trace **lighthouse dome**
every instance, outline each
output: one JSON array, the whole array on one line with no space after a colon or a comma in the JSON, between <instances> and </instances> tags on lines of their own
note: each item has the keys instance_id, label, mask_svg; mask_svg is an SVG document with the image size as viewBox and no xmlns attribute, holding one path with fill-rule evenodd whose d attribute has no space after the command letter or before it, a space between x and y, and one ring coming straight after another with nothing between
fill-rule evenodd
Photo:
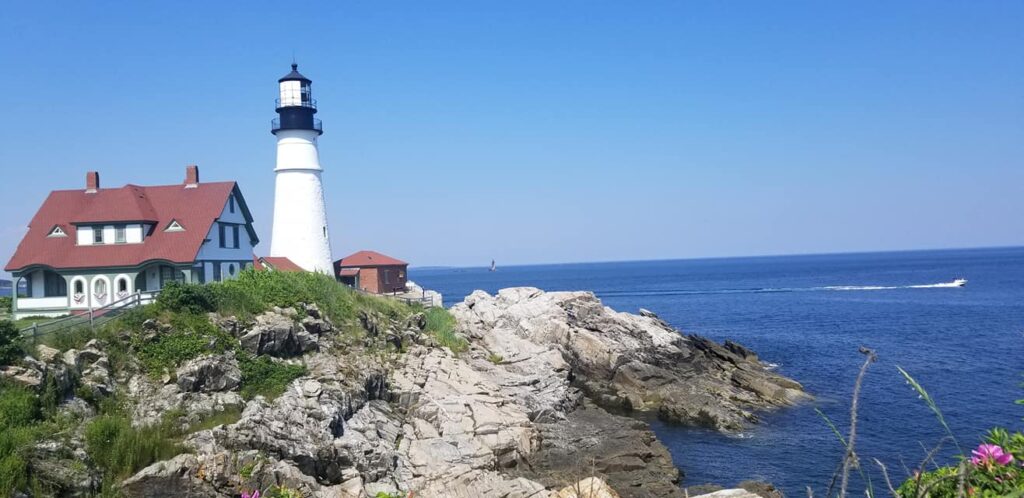
<instances>
[{"instance_id":1,"label":"lighthouse dome","mask_svg":"<svg viewBox=\"0 0 1024 498\"><path fill-rule=\"evenodd\" d=\"M292 81L300 81L309 83L312 81L307 78L297 71L298 63L291 63L291 72L279 79L279 82Z\"/></svg>"}]
</instances>

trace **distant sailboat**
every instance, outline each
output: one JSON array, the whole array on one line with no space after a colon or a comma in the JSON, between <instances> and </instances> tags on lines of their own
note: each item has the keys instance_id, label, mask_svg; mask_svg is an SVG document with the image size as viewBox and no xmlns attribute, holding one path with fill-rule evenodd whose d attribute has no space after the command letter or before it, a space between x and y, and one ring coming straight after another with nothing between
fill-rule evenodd
<instances>
[{"instance_id":1,"label":"distant sailboat","mask_svg":"<svg viewBox=\"0 0 1024 498\"><path fill-rule=\"evenodd\" d=\"M496 267L495 260L492 259L491 265L489 271L493 272L496 271Z\"/></svg>"}]
</instances>

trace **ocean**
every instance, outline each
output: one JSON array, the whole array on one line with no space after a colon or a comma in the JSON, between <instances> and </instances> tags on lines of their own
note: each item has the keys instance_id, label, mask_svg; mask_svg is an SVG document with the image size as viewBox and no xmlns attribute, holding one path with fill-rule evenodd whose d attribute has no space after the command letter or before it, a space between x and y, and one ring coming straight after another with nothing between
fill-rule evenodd
<instances>
[{"instance_id":1,"label":"ocean","mask_svg":"<svg viewBox=\"0 0 1024 498\"><path fill-rule=\"evenodd\" d=\"M861 395L857 451L876 489L884 489L880 473L871 462L876 457L886 464L894 481L902 481L945 436L944 428L895 368L901 366L916 378L935 400L960 445L968 453L993 425L1023 430L1024 406L1014 404L1024 393L1024 248L987 249L519 266L500 266L494 273L482 268L410 269L410 277L422 286L440 291L449 307L477 288L492 293L504 287L532 286L547 290L591 290L613 309L630 312L649 308L679 330L719 340L732 339L756 351L762 360L777 365L778 372L800 381L816 400L762 415L761 423L736 436L664 423L653 417L645 417L671 452L687 486L706 483L733 485L746 478L772 482L790 496L805 496L808 485L822 496L842 457L842 446L815 408L822 410L844 433L848 425L850 396L863 356L857 352L860 345L876 350L879 360L868 369ZM957 449L947 441L939 460L952 461ZM959 276L969 280L965 288L953 287L947 284Z\"/></svg>"}]
</instances>

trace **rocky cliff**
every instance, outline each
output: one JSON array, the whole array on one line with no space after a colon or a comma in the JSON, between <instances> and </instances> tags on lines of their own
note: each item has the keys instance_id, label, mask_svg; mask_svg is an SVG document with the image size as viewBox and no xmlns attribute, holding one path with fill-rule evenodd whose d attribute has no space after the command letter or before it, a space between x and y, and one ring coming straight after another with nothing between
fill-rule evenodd
<instances>
[{"instance_id":1,"label":"rocky cliff","mask_svg":"<svg viewBox=\"0 0 1024 498\"><path fill-rule=\"evenodd\" d=\"M651 313L636 315L612 311L589 293L504 289L494 297L478 291L450 310L469 345L456 355L424 331L426 319L420 314L400 319L362 310L358 322L336 326L313 306L272 310L246 322L213 313L208 319L225 335L235 339L237 347L196 357L161 375L129 369L112 375L102 341L66 353L45 349L8 377L36 382L52 369L86 379L90 397L120 396L130 408L133 425L148 426L169 418L182 429L183 453L145 468L123 482L120 489L127 496L204 497L238 496L241 490L283 487L310 497L414 496L419 497L569 497L573 496L680 497L679 476L670 456L645 423L625 416L631 410L651 411L668 420L734 431L756 420L756 410L789 404L806 396L798 383L767 371L752 352L734 343L719 344L674 330ZM305 373L291 382L279 397L242 397L243 383L237 354L269 357L274 364L303 366ZM74 472L56 467L46 479L60 483L62 494L86 496L94 492L99 476L88 467L76 466ZM40 442L38 469L49 460L45 451L85 460L80 434ZM154 320L144 323L142 341L173 333L172 325ZM61 408L92 416L80 400L74 397ZM233 412L238 415L210 428L202 422ZM582 484L600 490L585 494Z\"/></svg>"}]
</instances>

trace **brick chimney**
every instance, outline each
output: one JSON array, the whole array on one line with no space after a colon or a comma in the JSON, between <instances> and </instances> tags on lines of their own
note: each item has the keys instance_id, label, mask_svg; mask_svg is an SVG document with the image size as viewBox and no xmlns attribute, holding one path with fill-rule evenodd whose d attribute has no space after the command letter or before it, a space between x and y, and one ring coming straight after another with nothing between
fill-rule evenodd
<instances>
[{"instance_id":1,"label":"brick chimney","mask_svg":"<svg viewBox=\"0 0 1024 498\"><path fill-rule=\"evenodd\" d=\"M184 183L186 188L197 188L199 183L199 171L197 165L188 165L186 168L186 175Z\"/></svg>"},{"instance_id":2,"label":"brick chimney","mask_svg":"<svg viewBox=\"0 0 1024 498\"><path fill-rule=\"evenodd\" d=\"M99 173L94 171L89 171L86 175L86 188L85 193L91 194L98 192L100 186Z\"/></svg>"}]
</instances>

